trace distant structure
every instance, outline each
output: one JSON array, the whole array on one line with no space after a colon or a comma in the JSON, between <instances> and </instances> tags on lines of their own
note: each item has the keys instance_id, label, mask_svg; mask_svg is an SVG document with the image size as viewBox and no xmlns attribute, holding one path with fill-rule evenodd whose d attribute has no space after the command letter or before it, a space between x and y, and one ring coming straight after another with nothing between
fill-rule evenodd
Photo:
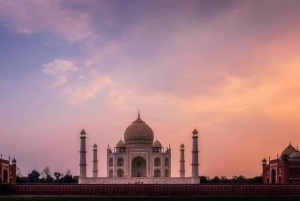
<instances>
[{"instance_id":1,"label":"distant structure","mask_svg":"<svg viewBox=\"0 0 300 201\"><path fill-rule=\"evenodd\" d=\"M86 138L86 133L84 129L82 129L81 133L80 131L81 136L80 139L81 139L80 156L80 176L85 177L87 176L86 171L86 165L87 167L86 160L86 152L87 154L86 147L86 140L85 142Z\"/></svg>"},{"instance_id":2,"label":"distant structure","mask_svg":"<svg viewBox=\"0 0 300 201\"><path fill-rule=\"evenodd\" d=\"M185 164L184 151L185 151L184 147L185 147L183 143L182 143L180 147L180 168L179 173L180 171L180 177L183 178L185 177Z\"/></svg>"},{"instance_id":3,"label":"distant structure","mask_svg":"<svg viewBox=\"0 0 300 201\"><path fill-rule=\"evenodd\" d=\"M192 133L193 133L193 138L192 136L193 141L192 158L192 177L197 177L199 176L198 171L199 164L198 161L198 152L199 154L198 147L198 132L195 127Z\"/></svg>"},{"instance_id":4,"label":"distant structure","mask_svg":"<svg viewBox=\"0 0 300 201\"><path fill-rule=\"evenodd\" d=\"M16 168L17 170L16 163L16 159L12 159L14 160L10 161L10 157L9 156L9 160L2 159L2 155L1 153L0 162L0 184L3 183L10 183L12 184L16 183Z\"/></svg>"},{"instance_id":5,"label":"distant structure","mask_svg":"<svg viewBox=\"0 0 300 201\"><path fill-rule=\"evenodd\" d=\"M299 150L293 147L290 143L282 152L280 156L277 155L277 158L275 159L270 160L270 156L268 162L266 158L265 157L262 161L263 177L263 183L266 184L289 184L294 183L299 184L300 182L299 180L300 176L300 154Z\"/></svg>"},{"instance_id":6,"label":"distant structure","mask_svg":"<svg viewBox=\"0 0 300 201\"><path fill-rule=\"evenodd\" d=\"M97 151L97 146L98 145L94 144L93 149L93 177L97 178L98 176L98 166Z\"/></svg>"},{"instance_id":7,"label":"distant structure","mask_svg":"<svg viewBox=\"0 0 300 201\"><path fill-rule=\"evenodd\" d=\"M109 144L106 151L107 153L107 177L98 177L98 172L97 145L95 144L93 148L93 177L86 177L86 151L85 146L86 133L83 129L81 132L80 167L80 172L79 183L82 184L160 184L195 184L200 183L198 172L198 132L195 128L193 132L192 169L192 173L191 177L185 177L184 145L180 146L181 157L180 158L180 177L171 177L171 149L170 145L164 149L161 143L157 140L154 141L154 135L153 130L141 119L139 111L138 114L138 118L128 126L124 133L124 141L121 139L112 150Z\"/></svg>"}]
</instances>

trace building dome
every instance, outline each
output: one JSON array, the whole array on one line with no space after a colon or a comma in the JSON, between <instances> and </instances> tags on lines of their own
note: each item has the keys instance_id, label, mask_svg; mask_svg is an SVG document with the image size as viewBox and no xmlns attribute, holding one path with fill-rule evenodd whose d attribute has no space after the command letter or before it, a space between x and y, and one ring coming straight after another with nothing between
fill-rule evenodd
<instances>
[{"instance_id":1,"label":"building dome","mask_svg":"<svg viewBox=\"0 0 300 201\"><path fill-rule=\"evenodd\" d=\"M148 144L152 145L154 137L154 134L152 130L145 122L140 119L140 115L139 113L137 120L135 121L130 125L129 125L125 131L124 135L124 139L126 143L131 144Z\"/></svg>"},{"instance_id":2,"label":"building dome","mask_svg":"<svg viewBox=\"0 0 300 201\"><path fill-rule=\"evenodd\" d=\"M292 159L300 159L300 152L299 151L295 151L297 152L292 153L290 157Z\"/></svg>"},{"instance_id":3,"label":"building dome","mask_svg":"<svg viewBox=\"0 0 300 201\"><path fill-rule=\"evenodd\" d=\"M158 141L157 140L155 141L154 142L152 146L153 147L157 148L161 148L162 146L162 144Z\"/></svg>"},{"instance_id":4,"label":"building dome","mask_svg":"<svg viewBox=\"0 0 300 201\"><path fill-rule=\"evenodd\" d=\"M261 161L263 162L267 162L267 160L265 158Z\"/></svg>"},{"instance_id":5,"label":"building dome","mask_svg":"<svg viewBox=\"0 0 300 201\"><path fill-rule=\"evenodd\" d=\"M281 156L282 158L284 154L287 154L288 157L290 157L292 153L297 152L298 152L290 143L289 146L286 148L285 149L281 154Z\"/></svg>"},{"instance_id":6,"label":"building dome","mask_svg":"<svg viewBox=\"0 0 300 201\"><path fill-rule=\"evenodd\" d=\"M126 145L124 141L120 140L116 145L116 147L126 147Z\"/></svg>"}]
</instances>

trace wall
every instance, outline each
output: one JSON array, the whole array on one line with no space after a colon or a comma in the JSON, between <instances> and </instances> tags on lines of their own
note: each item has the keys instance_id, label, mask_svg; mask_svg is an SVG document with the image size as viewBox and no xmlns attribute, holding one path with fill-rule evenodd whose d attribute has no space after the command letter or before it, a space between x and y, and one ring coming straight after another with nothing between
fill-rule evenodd
<instances>
[{"instance_id":1,"label":"wall","mask_svg":"<svg viewBox=\"0 0 300 201\"><path fill-rule=\"evenodd\" d=\"M200 181L199 177L194 178L190 177L181 178L179 177L172 177L168 178L160 177L149 178L141 177L127 178L123 177L115 178L100 177L96 178L90 177L85 177L87 178L80 177L79 180L79 184L199 184Z\"/></svg>"},{"instance_id":2,"label":"wall","mask_svg":"<svg viewBox=\"0 0 300 201\"><path fill-rule=\"evenodd\" d=\"M202 185L198 184L188 185L171 184L167 185L159 184L141 184L121 185L123 184L115 185L25 185L15 184L13 186L13 190L12 194L25 195L149 195L153 196L164 195L172 195L176 196L181 195L247 195L266 195L270 194L275 195L283 195L300 194L300 185Z\"/></svg>"}]
</instances>

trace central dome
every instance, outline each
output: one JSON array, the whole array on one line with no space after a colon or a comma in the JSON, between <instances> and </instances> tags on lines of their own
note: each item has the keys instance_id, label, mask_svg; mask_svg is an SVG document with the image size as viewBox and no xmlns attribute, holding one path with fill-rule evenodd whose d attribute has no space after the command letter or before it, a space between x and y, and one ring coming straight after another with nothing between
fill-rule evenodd
<instances>
[{"instance_id":1,"label":"central dome","mask_svg":"<svg viewBox=\"0 0 300 201\"><path fill-rule=\"evenodd\" d=\"M154 137L154 134L151 128L143 121L141 119L139 113L137 120L136 120L130 125L129 125L125 131L124 135L124 139L127 145L128 144L150 144L152 145Z\"/></svg>"}]
</instances>

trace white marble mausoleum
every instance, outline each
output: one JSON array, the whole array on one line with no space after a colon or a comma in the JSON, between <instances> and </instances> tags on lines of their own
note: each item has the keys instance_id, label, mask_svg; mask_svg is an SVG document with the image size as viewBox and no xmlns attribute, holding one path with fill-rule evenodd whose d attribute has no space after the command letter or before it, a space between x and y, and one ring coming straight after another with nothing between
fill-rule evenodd
<instances>
[{"instance_id":1,"label":"white marble mausoleum","mask_svg":"<svg viewBox=\"0 0 300 201\"><path fill-rule=\"evenodd\" d=\"M87 177L86 170L86 133L84 129L81 132L80 167L80 171L79 184L194 184L200 182L198 172L198 133L196 129L193 132L192 169L192 173L191 177L185 177L184 145L181 143L180 150L180 177L171 177L171 168L172 164L171 155L171 149L170 144L165 150L159 141L155 140L153 131L140 117L140 113L138 113L138 118L128 126L124 133L124 141L120 140L113 149L108 146L107 150L107 177L98 177L98 172L97 145L93 145L93 177Z\"/></svg>"}]
</instances>

